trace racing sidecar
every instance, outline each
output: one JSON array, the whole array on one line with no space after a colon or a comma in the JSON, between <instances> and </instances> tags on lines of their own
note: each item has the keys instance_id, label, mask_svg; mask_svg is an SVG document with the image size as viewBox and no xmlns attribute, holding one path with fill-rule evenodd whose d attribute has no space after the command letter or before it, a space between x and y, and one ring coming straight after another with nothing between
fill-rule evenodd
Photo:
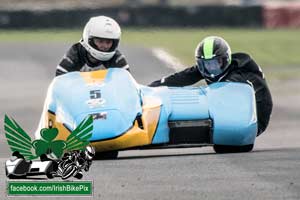
<instances>
[{"instance_id":1,"label":"racing sidecar","mask_svg":"<svg viewBox=\"0 0 300 200\"><path fill-rule=\"evenodd\" d=\"M12 156L9 160L6 161L5 166L6 176L9 178L25 178L26 176L45 175L49 178L53 178L53 174L54 175L56 170L55 163L54 161L50 160L37 161L25 160L24 156L23 156L18 152L14 152Z\"/></svg>"},{"instance_id":2,"label":"racing sidecar","mask_svg":"<svg viewBox=\"0 0 300 200\"><path fill-rule=\"evenodd\" d=\"M159 87L153 88L138 84L127 70L115 68L90 72L72 72L54 78L48 90L43 113L38 130L45 127L56 127L59 131L57 138L65 140L81 121L89 115L93 115L93 130L90 142L98 155L116 157L118 151L135 148L156 148L173 147L206 146L211 145L217 153L236 152L247 152L252 150L255 141L257 130L256 108L254 91L250 85L242 83L222 82L200 87ZM41 137L37 130L36 137Z\"/></svg>"}]
</instances>

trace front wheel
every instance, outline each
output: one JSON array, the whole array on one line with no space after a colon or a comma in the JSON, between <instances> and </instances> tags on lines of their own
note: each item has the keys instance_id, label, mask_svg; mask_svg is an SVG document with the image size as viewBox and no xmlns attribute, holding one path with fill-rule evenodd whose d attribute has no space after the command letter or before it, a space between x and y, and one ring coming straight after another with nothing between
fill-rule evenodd
<instances>
[{"instance_id":1,"label":"front wheel","mask_svg":"<svg viewBox=\"0 0 300 200\"><path fill-rule=\"evenodd\" d=\"M51 172L47 172L46 175L48 179L53 179L54 177L54 176Z\"/></svg>"},{"instance_id":2,"label":"front wheel","mask_svg":"<svg viewBox=\"0 0 300 200\"><path fill-rule=\"evenodd\" d=\"M94 157L95 160L103 160L112 159L116 159L118 156L118 151L109 151L107 152L97 152Z\"/></svg>"},{"instance_id":3,"label":"front wheel","mask_svg":"<svg viewBox=\"0 0 300 200\"><path fill-rule=\"evenodd\" d=\"M252 150L254 146L253 144L249 144L251 145L237 146L220 145L214 145L213 147L215 152L218 153L239 153L248 152L252 151Z\"/></svg>"}]
</instances>

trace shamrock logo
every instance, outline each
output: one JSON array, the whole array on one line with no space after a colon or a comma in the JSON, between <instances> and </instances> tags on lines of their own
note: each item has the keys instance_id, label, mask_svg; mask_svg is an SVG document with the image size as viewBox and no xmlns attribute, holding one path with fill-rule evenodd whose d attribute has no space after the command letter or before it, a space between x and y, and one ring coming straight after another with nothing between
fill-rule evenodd
<instances>
[{"instance_id":1,"label":"shamrock logo","mask_svg":"<svg viewBox=\"0 0 300 200\"><path fill-rule=\"evenodd\" d=\"M31 137L25 132L15 120L5 115L4 123L5 135L7 139L8 144L10 147L12 152L18 151L27 159L32 160L44 154L48 154L53 153L58 159L63 155L64 151L69 152L69 151L86 149L84 148L89 144L89 140L92 136L93 124L93 119L92 114L83 119L79 125L72 131L65 141L61 140L54 140L58 134L58 128L44 128L40 131L41 139L36 140L32 141Z\"/></svg>"},{"instance_id":2,"label":"shamrock logo","mask_svg":"<svg viewBox=\"0 0 300 200\"><path fill-rule=\"evenodd\" d=\"M42 139L35 140L31 143L34 148L37 156L41 156L43 154L48 154L52 153L58 158L60 158L63 154L63 152L67 145L66 145L65 141L61 140L57 140L53 141L54 139L58 134L58 130L57 128L53 128L47 129L49 128L44 128L40 130L41 137Z\"/></svg>"}]
</instances>

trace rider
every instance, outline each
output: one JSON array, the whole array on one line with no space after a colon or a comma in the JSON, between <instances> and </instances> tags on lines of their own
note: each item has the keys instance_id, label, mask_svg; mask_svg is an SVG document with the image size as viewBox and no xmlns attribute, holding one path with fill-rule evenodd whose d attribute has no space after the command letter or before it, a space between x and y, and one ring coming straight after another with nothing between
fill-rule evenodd
<instances>
[{"instance_id":1,"label":"rider","mask_svg":"<svg viewBox=\"0 0 300 200\"><path fill-rule=\"evenodd\" d=\"M121 68L129 70L129 66L125 58L118 49L119 42L121 35L121 30L119 24L113 19L109 17L103 16L91 17L85 26L83 32L83 36L81 40L73 45L67 52L57 67L56 72L56 76L64 74L68 72L77 71L92 71L100 69L113 68Z\"/></svg>"},{"instance_id":2,"label":"rider","mask_svg":"<svg viewBox=\"0 0 300 200\"><path fill-rule=\"evenodd\" d=\"M264 132L268 125L273 106L271 94L262 70L248 54L244 53L235 53L231 54L231 50L229 45L222 37L211 36L203 39L198 45L195 50L196 64L193 66L182 71L153 82L149 86L155 87L156 86L184 86L193 84L205 78L206 83L210 84L214 82L223 82L228 81L249 83L255 90L257 112L258 124L258 129L257 136Z\"/></svg>"}]
</instances>

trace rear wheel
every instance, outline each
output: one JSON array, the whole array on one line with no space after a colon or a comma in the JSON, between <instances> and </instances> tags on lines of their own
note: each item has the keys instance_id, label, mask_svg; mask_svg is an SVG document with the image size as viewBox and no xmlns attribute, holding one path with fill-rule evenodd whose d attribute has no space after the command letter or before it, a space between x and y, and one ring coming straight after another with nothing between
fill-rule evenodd
<instances>
[{"instance_id":1,"label":"rear wheel","mask_svg":"<svg viewBox=\"0 0 300 200\"><path fill-rule=\"evenodd\" d=\"M76 175L74 175L75 178L80 179L84 176L83 175L81 171L78 171Z\"/></svg>"},{"instance_id":2,"label":"rear wheel","mask_svg":"<svg viewBox=\"0 0 300 200\"><path fill-rule=\"evenodd\" d=\"M101 160L112 159L116 159L118 156L118 151L110 151L106 152L99 152L95 154L94 159L97 160Z\"/></svg>"},{"instance_id":3,"label":"rear wheel","mask_svg":"<svg viewBox=\"0 0 300 200\"><path fill-rule=\"evenodd\" d=\"M252 151L254 145L253 144L249 144L251 145L237 146L220 145L214 145L213 147L215 152L218 153L237 153L248 152Z\"/></svg>"},{"instance_id":4,"label":"rear wheel","mask_svg":"<svg viewBox=\"0 0 300 200\"><path fill-rule=\"evenodd\" d=\"M67 165L65 169L63 170L62 177L60 178L64 179L62 180L70 178L72 176L76 173L77 169L78 168L74 165L76 164L69 164L71 165Z\"/></svg>"}]
</instances>

